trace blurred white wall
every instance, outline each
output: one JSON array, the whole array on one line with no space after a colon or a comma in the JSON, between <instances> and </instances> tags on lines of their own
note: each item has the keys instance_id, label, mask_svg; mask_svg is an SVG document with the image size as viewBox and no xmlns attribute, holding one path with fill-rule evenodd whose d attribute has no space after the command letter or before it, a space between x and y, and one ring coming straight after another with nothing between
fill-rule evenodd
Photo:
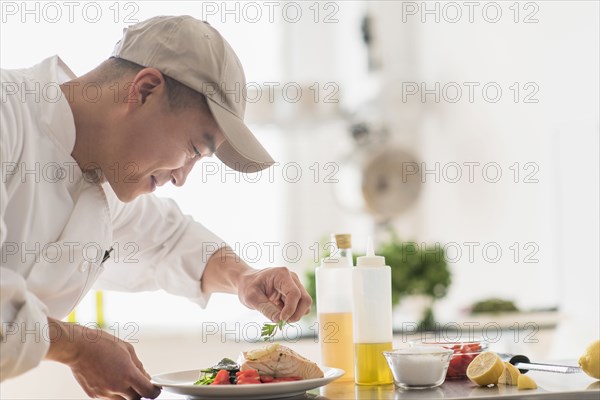
<instances>
[{"instance_id":1,"label":"blurred white wall","mask_svg":"<svg viewBox=\"0 0 600 400\"><path fill-rule=\"evenodd\" d=\"M558 306L577 337L588 341L600 335L598 188L600 182L598 164L599 93L598 60L599 39L598 2L549 2L521 3L518 16L512 3L498 3L503 16L498 21L492 7L484 14L485 2L473 11L473 23L468 22L468 9L461 6L462 19L453 23L458 14L443 3L381 2L370 6L381 22L382 56L385 72L383 96L388 99L387 107L401 111L407 101L417 102L423 117L417 130L406 129L401 118L388 117L398 136L418 137L417 151L430 170L440 162L440 182L433 173L426 176L423 200L415 212L421 217L413 233L418 240L446 243L478 242L472 262L464 253L453 265L454 283L449 296L438 308L439 316L452 315L475 300L492 296L514 299L522 309ZM473 184L465 178L453 184L455 169L450 168L445 180L444 167L457 162L467 174L466 162L497 163L503 175L496 184L491 169L487 181L481 169L476 169ZM487 260L482 249L487 243L499 248L504 252L497 262ZM482 89L486 84L503 90L497 102L486 98ZM410 67L402 53L393 51L407 39L411 40ZM408 96L407 82L419 84L419 94ZM468 99L468 86L463 82L473 82L473 102ZM463 97L457 102L454 87L462 88ZM531 254L538 263L525 263L526 254ZM527 103L524 94L530 94L535 103ZM520 91L520 99L515 99L516 81ZM423 84L431 93L421 97ZM515 242L521 250L517 256ZM436 82L442 89L436 92Z\"/></svg>"},{"instance_id":2,"label":"blurred white wall","mask_svg":"<svg viewBox=\"0 0 600 400\"><path fill-rule=\"evenodd\" d=\"M463 317L460 311L480 299L496 296L512 300L523 310L559 307L564 326L586 341L600 335L598 232L599 184L598 166L599 92L599 37L598 2L561 2L507 3L479 2L471 11L461 3L384 1L380 2L340 2L339 20L334 26L309 24L283 25L290 43L286 77L306 83L335 79L340 85L341 107L352 112L373 103L392 134L390 142L416 153L429 173L422 175L423 193L419 203L393 222L403 239L451 245L453 282L449 295L437 305L437 316L443 321L454 321ZM291 187L292 199L286 238L308 244L320 233L348 230L355 234L355 247L362 251L364 238L375 229L366 215L341 211L330 197L330 187L305 182ZM286 125L290 159L342 160L354 151L344 125L291 121ZM359 30L362 16L367 9L373 20L374 54L382 69L369 72ZM561 352L566 351L566 336L559 337ZM456 165L460 167L462 178L455 182ZM456 100L456 86L463 92L460 100Z\"/></svg>"}]
</instances>

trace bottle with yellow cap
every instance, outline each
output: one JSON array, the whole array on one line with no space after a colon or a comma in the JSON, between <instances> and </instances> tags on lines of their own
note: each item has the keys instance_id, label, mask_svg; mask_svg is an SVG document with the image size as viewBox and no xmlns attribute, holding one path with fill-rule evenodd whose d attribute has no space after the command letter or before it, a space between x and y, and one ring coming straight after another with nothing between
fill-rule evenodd
<instances>
[{"instance_id":1,"label":"bottle with yellow cap","mask_svg":"<svg viewBox=\"0 0 600 400\"><path fill-rule=\"evenodd\" d=\"M352 314L352 269L353 265L351 247L351 235L335 235L338 250L333 252L332 256L323 259L320 267L316 269L315 278L317 298L316 303L319 325L319 338L321 353L321 361L323 365L342 369L347 373L339 380L354 380L354 350Z\"/></svg>"},{"instance_id":2,"label":"bottle with yellow cap","mask_svg":"<svg viewBox=\"0 0 600 400\"><path fill-rule=\"evenodd\" d=\"M385 257L374 255L372 239L367 245L367 256L357 258L357 266L352 270L353 276L353 331L355 347L355 383L361 385L379 385L392 383L393 379L382 351L392 350L392 308L391 285L391 268L385 264Z\"/></svg>"}]
</instances>

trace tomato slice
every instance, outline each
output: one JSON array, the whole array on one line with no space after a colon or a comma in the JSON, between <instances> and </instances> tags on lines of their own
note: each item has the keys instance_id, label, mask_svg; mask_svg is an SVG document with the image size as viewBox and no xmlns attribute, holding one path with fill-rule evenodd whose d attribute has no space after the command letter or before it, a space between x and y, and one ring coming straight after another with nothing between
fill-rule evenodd
<instances>
[{"instance_id":1,"label":"tomato slice","mask_svg":"<svg viewBox=\"0 0 600 400\"><path fill-rule=\"evenodd\" d=\"M214 381L210 384L213 385L228 385L230 384L229 373L227 370L221 369L217 374Z\"/></svg>"},{"instance_id":2,"label":"tomato slice","mask_svg":"<svg viewBox=\"0 0 600 400\"><path fill-rule=\"evenodd\" d=\"M261 382L260 376L257 370L250 369L248 370L240 371L236 373L237 379L237 384L260 384Z\"/></svg>"},{"instance_id":3,"label":"tomato slice","mask_svg":"<svg viewBox=\"0 0 600 400\"><path fill-rule=\"evenodd\" d=\"M252 379L238 378L237 383L238 385L251 384L261 384L261 381L256 379Z\"/></svg>"},{"instance_id":4,"label":"tomato slice","mask_svg":"<svg viewBox=\"0 0 600 400\"><path fill-rule=\"evenodd\" d=\"M465 346L466 348L465 352L468 353L476 352L480 351L481 347L480 344L476 343L468 345Z\"/></svg>"}]
</instances>

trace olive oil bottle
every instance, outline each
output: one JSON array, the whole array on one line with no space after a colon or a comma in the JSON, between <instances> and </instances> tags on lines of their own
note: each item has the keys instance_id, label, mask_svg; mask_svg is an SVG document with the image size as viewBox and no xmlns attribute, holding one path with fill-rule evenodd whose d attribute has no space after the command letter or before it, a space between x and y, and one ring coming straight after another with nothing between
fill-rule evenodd
<instances>
[{"instance_id":1,"label":"olive oil bottle","mask_svg":"<svg viewBox=\"0 0 600 400\"><path fill-rule=\"evenodd\" d=\"M353 329L355 353L355 383L361 385L376 385L389 384L393 382L393 378L382 352L392 349L392 309L391 286L391 268L385 264L385 257L374 255L372 240L367 245L367 256L357 258L357 266L352 270L353 292Z\"/></svg>"},{"instance_id":2,"label":"olive oil bottle","mask_svg":"<svg viewBox=\"0 0 600 400\"><path fill-rule=\"evenodd\" d=\"M352 310L352 270L353 264L351 250L351 235L335 235L338 251L334 252L332 257L323 259L320 267L316 268L316 290L317 294L316 303L318 317L319 335L319 340L321 352L321 362L324 366L339 368L346 372L340 380L354 381L354 352Z\"/></svg>"}]
</instances>

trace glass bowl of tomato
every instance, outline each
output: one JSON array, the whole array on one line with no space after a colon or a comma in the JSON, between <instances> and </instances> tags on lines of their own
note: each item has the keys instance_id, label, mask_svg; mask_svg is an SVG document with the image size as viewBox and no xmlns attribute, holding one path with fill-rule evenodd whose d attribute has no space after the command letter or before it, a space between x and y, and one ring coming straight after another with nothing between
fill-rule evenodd
<instances>
[{"instance_id":1,"label":"glass bowl of tomato","mask_svg":"<svg viewBox=\"0 0 600 400\"><path fill-rule=\"evenodd\" d=\"M453 354L448 367L446 375L446 379L450 380L457 379L465 379L467 367L476 356L488 349L489 343L485 341L476 339L476 340L455 341L433 340L424 340L411 342L411 345L416 346L431 346L442 347L453 350Z\"/></svg>"}]
</instances>

